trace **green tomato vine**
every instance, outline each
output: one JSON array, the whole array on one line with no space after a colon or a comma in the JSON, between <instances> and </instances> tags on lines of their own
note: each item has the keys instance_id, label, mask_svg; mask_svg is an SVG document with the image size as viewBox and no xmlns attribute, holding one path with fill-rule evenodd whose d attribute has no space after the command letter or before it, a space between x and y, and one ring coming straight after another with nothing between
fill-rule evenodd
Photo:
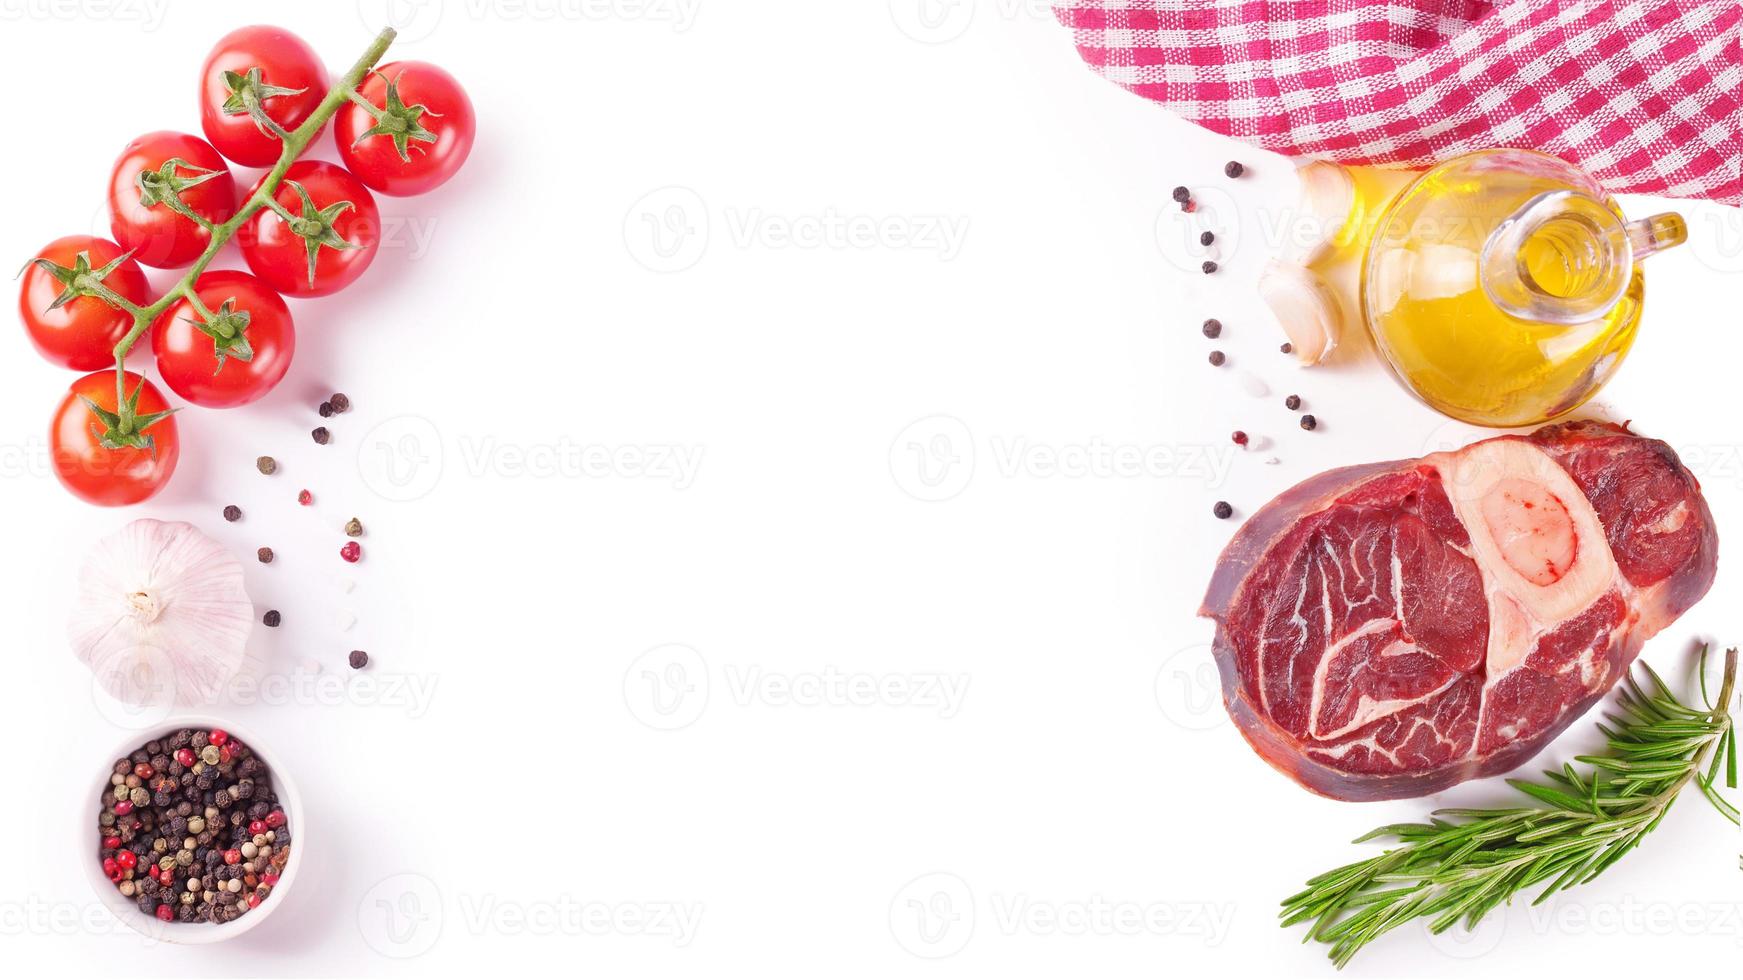
<instances>
[{"instance_id":1,"label":"green tomato vine","mask_svg":"<svg viewBox=\"0 0 1743 980\"><path fill-rule=\"evenodd\" d=\"M283 145L278 160L253 193L229 219L217 224L181 204L178 191L206 179L196 168L182 167L194 173L192 179L178 176L174 160L167 162L161 172L140 175L148 204L161 203L196 222L210 233L210 242L180 280L153 303L141 307L106 286L102 280L122 259L103 269L91 270L87 261L72 269L49 269L66 288L56 305L80 295L93 296L132 317L132 326L114 347L117 408L112 413L86 398L86 404L101 427L100 439L105 448L154 448L146 429L171 412L138 415L136 408L143 380L130 397L126 391L125 359L135 344L160 314L179 300L186 300L205 324L221 331L228 324L232 330L234 317L207 309L193 285L237 231L265 207L296 227L311 215L289 215L275 200L286 173L337 110L355 97L355 91L395 39L395 29L385 28L344 75L332 86L310 116L293 130L285 130L267 116L260 102L282 91L260 81L258 68L232 82L238 113L248 113L261 127L279 137ZM316 229L319 245L311 237L310 262L319 246L353 247L348 241L331 242ZM246 341L230 347L229 356L247 359ZM317 211L312 220L327 225L332 215Z\"/></svg>"}]
</instances>

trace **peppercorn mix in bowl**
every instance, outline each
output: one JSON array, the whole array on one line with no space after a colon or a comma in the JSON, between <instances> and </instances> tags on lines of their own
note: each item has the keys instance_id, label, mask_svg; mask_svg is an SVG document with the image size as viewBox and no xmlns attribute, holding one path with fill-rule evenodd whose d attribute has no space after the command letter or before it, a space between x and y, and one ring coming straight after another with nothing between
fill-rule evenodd
<instances>
[{"instance_id":1,"label":"peppercorn mix in bowl","mask_svg":"<svg viewBox=\"0 0 1743 980\"><path fill-rule=\"evenodd\" d=\"M181 944L207 944L232 938L255 927L282 903L297 870L303 825L300 797L283 769L249 736L214 718L172 718L159 729L131 734L111 755L87 806L78 856L100 900L127 926L154 939Z\"/></svg>"}]
</instances>

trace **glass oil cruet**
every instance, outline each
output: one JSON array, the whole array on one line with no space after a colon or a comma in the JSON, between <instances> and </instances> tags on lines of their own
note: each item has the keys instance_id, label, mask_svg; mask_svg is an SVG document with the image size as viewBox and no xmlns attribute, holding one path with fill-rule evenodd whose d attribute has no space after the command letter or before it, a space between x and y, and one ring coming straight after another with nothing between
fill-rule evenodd
<instances>
[{"instance_id":1,"label":"glass oil cruet","mask_svg":"<svg viewBox=\"0 0 1743 980\"><path fill-rule=\"evenodd\" d=\"M1644 295L1639 260L1687 240L1687 226L1678 214L1660 214L1630 222L1624 219L1616 202L1582 171L1555 157L1534 151L1499 149L1466 154L1423 173L1401 191L1378 216L1361 265L1360 308L1379 352L1401 382L1421 400L1446 415L1478 425L1501 427L1533 425L1566 413L1585 402L1614 375L1635 339Z\"/></svg>"}]
</instances>

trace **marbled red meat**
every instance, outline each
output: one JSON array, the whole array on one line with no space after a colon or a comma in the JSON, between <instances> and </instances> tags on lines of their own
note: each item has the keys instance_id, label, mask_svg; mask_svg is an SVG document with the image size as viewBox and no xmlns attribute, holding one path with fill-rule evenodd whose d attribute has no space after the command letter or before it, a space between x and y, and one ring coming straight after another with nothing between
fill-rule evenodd
<instances>
[{"instance_id":1,"label":"marbled red meat","mask_svg":"<svg viewBox=\"0 0 1743 980\"><path fill-rule=\"evenodd\" d=\"M1330 471L1288 490L1243 525L1220 559L1200 613L1216 620L1215 651L1231 716L1260 755L1311 790L1340 799L1384 799L1429 794L1470 778L1508 771L1527 760L1620 680L1645 641L1706 594L1716 572L1717 536L1697 483L1667 445L1607 424L1579 421L1479 442L1456 452Z\"/></svg>"}]
</instances>

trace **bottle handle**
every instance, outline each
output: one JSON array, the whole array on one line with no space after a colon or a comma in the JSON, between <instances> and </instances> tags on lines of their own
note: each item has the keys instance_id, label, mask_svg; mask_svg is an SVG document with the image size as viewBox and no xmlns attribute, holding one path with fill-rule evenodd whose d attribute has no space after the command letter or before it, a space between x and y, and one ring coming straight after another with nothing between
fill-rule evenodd
<instances>
[{"instance_id":1,"label":"bottle handle","mask_svg":"<svg viewBox=\"0 0 1743 980\"><path fill-rule=\"evenodd\" d=\"M1626 223L1624 227L1633 261L1638 261L1665 249L1685 243L1688 237L1687 223L1679 213L1667 212L1653 215Z\"/></svg>"}]
</instances>

